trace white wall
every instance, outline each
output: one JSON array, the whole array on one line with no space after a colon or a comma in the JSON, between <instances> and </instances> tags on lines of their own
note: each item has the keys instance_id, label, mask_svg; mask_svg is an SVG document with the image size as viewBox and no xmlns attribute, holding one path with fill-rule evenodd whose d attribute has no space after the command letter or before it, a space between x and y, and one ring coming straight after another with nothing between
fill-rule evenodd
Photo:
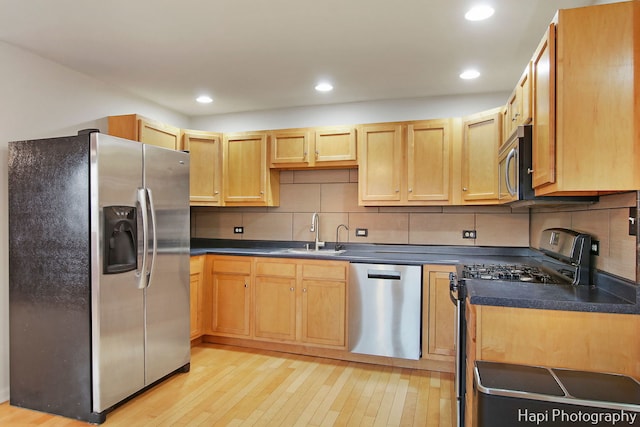
<instances>
[{"instance_id":1,"label":"white wall","mask_svg":"<svg viewBox=\"0 0 640 427\"><path fill-rule=\"evenodd\" d=\"M506 103L509 93L492 93L463 96L456 96L403 99L302 107L221 115L192 117L190 121L190 129L227 132L279 129L302 127L359 124L395 121L419 120L436 118L459 117L497 107Z\"/></svg>"},{"instance_id":2,"label":"white wall","mask_svg":"<svg viewBox=\"0 0 640 427\"><path fill-rule=\"evenodd\" d=\"M7 171L8 141L70 135L84 128L98 128L103 132L107 131L107 115L137 113L180 126L186 126L188 121L186 117L145 101L111 86L0 41L0 237L0 303L0 402L9 399L9 357L8 300L8 202Z\"/></svg>"}]
</instances>

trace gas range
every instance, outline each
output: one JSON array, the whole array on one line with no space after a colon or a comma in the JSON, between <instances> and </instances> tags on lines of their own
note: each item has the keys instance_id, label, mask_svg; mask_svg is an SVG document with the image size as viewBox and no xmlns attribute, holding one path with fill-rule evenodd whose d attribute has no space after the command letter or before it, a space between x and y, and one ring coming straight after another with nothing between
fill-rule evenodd
<instances>
[{"instance_id":1,"label":"gas range","mask_svg":"<svg viewBox=\"0 0 640 427\"><path fill-rule=\"evenodd\" d=\"M459 279L495 280L513 282L525 282L545 284L589 285L591 269L590 260L591 236L571 230L556 228L544 230L541 236L540 249L542 256L532 259L530 263L524 264L468 264L460 266L457 271Z\"/></svg>"},{"instance_id":2,"label":"gas range","mask_svg":"<svg viewBox=\"0 0 640 427\"><path fill-rule=\"evenodd\" d=\"M546 272L539 267L530 265L522 264L467 264L462 267L462 278L467 279L499 280L503 281L526 282L548 284L570 284L573 277L569 277L553 275L549 272Z\"/></svg>"}]
</instances>

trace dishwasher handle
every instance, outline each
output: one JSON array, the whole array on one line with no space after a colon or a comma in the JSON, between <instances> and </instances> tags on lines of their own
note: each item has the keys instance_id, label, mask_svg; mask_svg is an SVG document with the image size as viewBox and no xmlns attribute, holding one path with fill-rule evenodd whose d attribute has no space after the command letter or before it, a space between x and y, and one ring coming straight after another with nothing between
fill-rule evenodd
<instances>
[{"instance_id":1,"label":"dishwasher handle","mask_svg":"<svg viewBox=\"0 0 640 427\"><path fill-rule=\"evenodd\" d=\"M370 279L396 280L401 280L401 272L397 271L375 270L367 270L367 277Z\"/></svg>"}]
</instances>

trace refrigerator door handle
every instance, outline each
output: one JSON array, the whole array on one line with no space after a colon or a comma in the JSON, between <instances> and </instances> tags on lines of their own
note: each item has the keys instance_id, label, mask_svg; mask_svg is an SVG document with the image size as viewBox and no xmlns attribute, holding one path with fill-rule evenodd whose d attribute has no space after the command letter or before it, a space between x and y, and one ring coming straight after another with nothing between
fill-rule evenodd
<instances>
[{"instance_id":1,"label":"refrigerator door handle","mask_svg":"<svg viewBox=\"0 0 640 427\"><path fill-rule=\"evenodd\" d=\"M142 252L142 262L140 268L136 271L136 275L138 278L138 289L142 289L146 288L148 284L147 267L148 241L147 234L149 217L148 219L148 207L146 189L142 188L137 188L137 199L140 208L142 223L142 229L141 233L143 245Z\"/></svg>"},{"instance_id":2,"label":"refrigerator door handle","mask_svg":"<svg viewBox=\"0 0 640 427\"><path fill-rule=\"evenodd\" d=\"M146 190L148 200L151 222L151 236L153 241L152 248L152 255L147 277L148 277L146 285L147 289L151 283L151 277L154 271L155 267L155 262L157 253L157 249L156 222L156 214L153 199L152 191L148 187Z\"/></svg>"}]
</instances>

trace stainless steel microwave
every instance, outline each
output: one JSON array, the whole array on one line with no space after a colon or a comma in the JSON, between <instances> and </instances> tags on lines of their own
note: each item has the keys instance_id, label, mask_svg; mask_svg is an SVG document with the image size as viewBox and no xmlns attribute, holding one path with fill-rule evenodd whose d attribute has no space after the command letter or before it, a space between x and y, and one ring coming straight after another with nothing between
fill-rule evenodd
<instances>
[{"instance_id":1,"label":"stainless steel microwave","mask_svg":"<svg viewBox=\"0 0 640 427\"><path fill-rule=\"evenodd\" d=\"M536 196L532 183L532 125L526 125L518 127L509 139L499 151L499 166L498 170L499 176L499 201L504 204L509 203L513 206L523 206L548 204L591 203L598 201L598 196Z\"/></svg>"}]
</instances>

